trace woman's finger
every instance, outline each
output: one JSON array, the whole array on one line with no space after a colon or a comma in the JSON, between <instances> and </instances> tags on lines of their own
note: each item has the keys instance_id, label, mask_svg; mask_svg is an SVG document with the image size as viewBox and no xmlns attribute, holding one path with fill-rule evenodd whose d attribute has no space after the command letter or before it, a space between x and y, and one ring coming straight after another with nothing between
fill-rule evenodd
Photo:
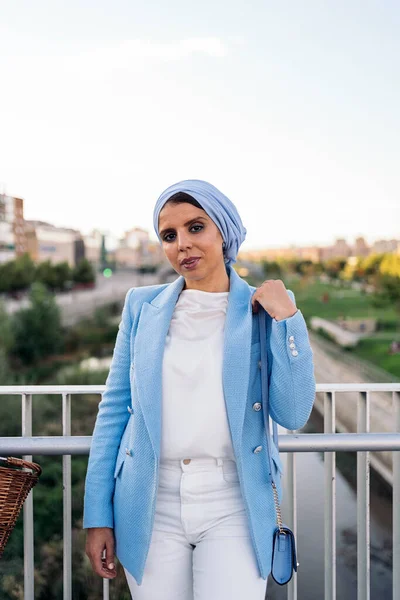
<instances>
[{"instance_id":1,"label":"woman's finger","mask_svg":"<svg viewBox=\"0 0 400 600\"><path fill-rule=\"evenodd\" d=\"M111 573L115 571L114 556L114 540L112 535L107 537L106 542L106 550L105 557L106 565L108 569Z\"/></svg>"}]
</instances>

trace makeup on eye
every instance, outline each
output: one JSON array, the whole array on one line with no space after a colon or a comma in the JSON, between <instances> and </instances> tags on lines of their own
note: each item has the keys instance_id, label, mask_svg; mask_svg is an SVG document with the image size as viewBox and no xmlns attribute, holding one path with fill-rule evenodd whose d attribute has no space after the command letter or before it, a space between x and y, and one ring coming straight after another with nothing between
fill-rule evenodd
<instances>
[{"instance_id":1,"label":"makeup on eye","mask_svg":"<svg viewBox=\"0 0 400 600\"><path fill-rule=\"evenodd\" d=\"M193 233L197 233L203 229L204 229L204 225L202 224L194 224L190 227L189 231L190 230L194 227L200 227L200 230L198 231L196 231ZM165 236L163 239L164 241L169 242L173 240L167 239L171 235L175 235L172 233L170 233L166 235Z\"/></svg>"}]
</instances>

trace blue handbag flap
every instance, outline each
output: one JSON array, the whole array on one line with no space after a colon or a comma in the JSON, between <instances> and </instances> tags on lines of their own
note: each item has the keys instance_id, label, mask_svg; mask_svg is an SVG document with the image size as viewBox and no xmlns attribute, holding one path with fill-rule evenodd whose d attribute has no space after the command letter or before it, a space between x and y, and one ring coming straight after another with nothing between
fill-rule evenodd
<instances>
[{"instance_id":1,"label":"blue handbag flap","mask_svg":"<svg viewBox=\"0 0 400 600\"><path fill-rule=\"evenodd\" d=\"M280 585L285 585L292 579L293 571L297 571L297 561L294 536L292 531L286 527L282 527L284 533L281 533L277 527L274 533L272 567L271 574L274 580Z\"/></svg>"}]
</instances>

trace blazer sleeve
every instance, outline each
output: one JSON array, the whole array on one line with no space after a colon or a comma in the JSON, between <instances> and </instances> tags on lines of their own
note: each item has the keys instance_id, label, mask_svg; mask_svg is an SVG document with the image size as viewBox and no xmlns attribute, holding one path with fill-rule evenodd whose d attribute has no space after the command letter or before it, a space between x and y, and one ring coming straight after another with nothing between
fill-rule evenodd
<instances>
[{"instance_id":1,"label":"blazer sleeve","mask_svg":"<svg viewBox=\"0 0 400 600\"><path fill-rule=\"evenodd\" d=\"M83 528L100 527L108 527L113 528L113 509L112 504L115 482L113 477L115 464L121 438L130 416L126 408L131 402L130 377L130 336L132 325L130 302L134 288L130 288L126 294L119 328L113 352L113 356L101 401L98 406L98 411L92 437L85 483Z\"/></svg>"},{"instance_id":2,"label":"blazer sleeve","mask_svg":"<svg viewBox=\"0 0 400 600\"><path fill-rule=\"evenodd\" d=\"M296 313L289 318L278 321L271 319L269 346L270 375L269 384L269 404L271 417L280 425L290 430L296 430L302 428L308 420L314 403L316 387L314 373L313 352L310 345L306 323L301 312L298 308ZM294 303L295 297L291 290L286 290Z\"/></svg>"}]
</instances>

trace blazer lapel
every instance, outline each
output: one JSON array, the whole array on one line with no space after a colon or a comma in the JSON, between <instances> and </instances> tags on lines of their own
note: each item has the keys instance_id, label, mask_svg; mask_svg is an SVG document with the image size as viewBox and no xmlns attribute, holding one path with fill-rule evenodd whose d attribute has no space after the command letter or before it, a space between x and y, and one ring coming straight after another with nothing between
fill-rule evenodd
<instances>
[{"instance_id":1,"label":"blazer lapel","mask_svg":"<svg viewBox=\"0 0 400 600\"><path fill-rule=\"evenodd\" d=\"M236 455L240 454L242 433L250 372L250 359L252 335L252 324L253 320L251 303L252 291L247 283L241 278L231 266L230 271L230 292L228 296L228 304L225 324L223 362L222 372L225 401L232 439L233 446L237 451Z\"/></svg>"},{"instance_id":2,"label":"blazer lapel","mask_svg":"<svg viewBox=\"0 0 400 600\"><path fill-rule=\"evenodd\" d=\"M139 402L155 454L159 458L161 435L162 401L162 365L165 341L178 297L184 286L185 281L183 275L179 277L163 289L152 301L143 303L134 343L134 375ZM230 279L230 287L224 333L223 386L229 424L234 445L240 450L241 439L249 376L252 327L251 290L246 282L242 280L232 267L228 265L227 269Z\"/></svg>"},{"instance_id":3,"label":"blazer lapel","mask_svg":"<svg viewBox=\"0 0 400 600\"><path fill-rule=\"evenodd\" d=\"M173 282L166 287L150 303L144 301L139 319L134 345L134 373L139 402L155 454L159 457L161 433L162 389L162 364L165 341L174 309L180 293L185 283L184 277L180 276Z\"/></svg>"}]
</instances>

